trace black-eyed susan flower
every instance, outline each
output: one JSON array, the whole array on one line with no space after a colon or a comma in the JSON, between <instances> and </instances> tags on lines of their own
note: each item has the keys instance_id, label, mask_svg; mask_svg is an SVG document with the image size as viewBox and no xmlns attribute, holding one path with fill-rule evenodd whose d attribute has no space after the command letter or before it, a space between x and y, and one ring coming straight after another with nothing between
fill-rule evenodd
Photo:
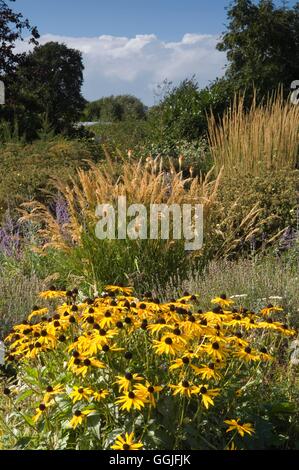
<instances>
[{"instance_id":1,"label":"black-eyed susan flower","mask_svg":"<svg viewBox=\"0 0 299 470\"><path fill-rule=\"evenodd\" d=\"M93 395L93 391L88 387L76 386L74 386L72 392L69 393L69 395L73 402L74 403L85 399L85 400L89 401L90 397Z\"/></svg>"},{"instance_id":2,"label":"black-eyed susan flower","mask_svg":"<svg viewBox=\"0 0 299 470\"><path fill-rule=\"evenodd\" d=\"M132 391L128 392L124 392L124 394L116 400L116 404L121 405L120 408L121 410L125 410L129 412L131 408L139 410L141 410L141 408L145 406L146 400L147 402L146 396L142 391L135 389Z\"/></svg>"},{"instance_id":3,"label":"black-eyed susan flower","mask_svg":"<svg viewBox=\"0 0 299 470\"><path fill-rule=\"evenodd\" d=\"M37 308L33 308L32 312L30 313L28 317L28 321L31 321L31 319L37 316L40 316L47 315L48 311L49 312L48 308L43 308L35 307Z\"/></svg>"},{"instance_id":4,"label":"black-eyed susan flower","mask_svg":"<svg viewBox=\"0 0 299 470\"><path fill-rule=\"evenodd\" d=\"M234 303L235 302L231 299L228 299L225 294L223 294L219 297L217 297L211 300L212 303L219 304L222 308L227 307L228 307Z\"/></svg>"},{"instance_id":5,"label":"black-eyed susan flower","mask_svg":"<svg viewBox=\"0 0 299 470\"><path fill-rule=\"evenodd\" d=\"M164 354L169 355L175 355L182 351L184 347L184 345L175 338L166 335L162 337L160 341L158 340L153 340L153 347L156 353L156 354L160 355Z\"/></svg>"},{"instance_id":6,"label":"black-eyed susan flower","mask_svg":"<svg viewBox=\"0 0 299 470\"><path fill-rule=\"evenodd\" d=\"M135 442L134 441L134 434L133 432L129 434L127 433L126 432L124 438L121 434L116 437L115 443L110 447L114 450L130 450L130 451L142 449L143 445L141 441Z\"/></svg>"},{"instance_id":7,"label":"black-eyed susan flower","mask_svg":"<svg viewBox=\"0 0 299 470\"><path fill-rule=\"evenodd\" d=\"M55 397L57 395L63 394L65 389L64 390L64 386L62 384L58 384L54 386L49 385L46 389L46 393L45 391L43 402L46 403L48 403L52 401Z\"/></svg>"},{"instance_id":8,"label":"black-eyed susan flower","mask_svg":"<svg viewBox=\"0 0 299 470\"><path fill-rule=\"evenodd\" d=\"M249 346L245 346L247 347L240 349L234 353L235 356L247 362L252 362L260 360L260 356Z\"/></svg>"},{"instance_id":9,"label":"black-eyed susan flower","mask_svg":"<svg viewBox=\"0 0 299 470\"><path fill-rule=\"evenodd\" d=\"M120 286L108 285L106 286L105 286L104 290L109 293L120 293L124 294L128 296L132 295L132 294L134 290L132 287L126 287Z\"/></svg>"},{"instance_id":10,"label":"black-eyed susan flower","mask_svg":"<svg viewBox=\"0 0 299 470\"><path fill-rule=\"evenodd\" d=\"M213 389L209 389L209 385L205 384L197 387L196 393L201 396L201 401L205 408L208 409L209 407L214 405L214 398L220 393L220 389L219 388Z\"/></svg>"},{"instance_id":11,"label":"black-eyed susan flower","mask_svg":"<svg viewBox=\"0 0 299 470\"><path fill-rule=\"evenodd\" d=\"M210 355L214 360L217 360L224 361L227 355L226 343L222 342L218 339L214 341L209 343L210 344L205 345L205 349L206 353Z\"/></svg>"},{"instance_id":12,"label":"black-eyed susan flower","mask_svg":"<svg viewBox=\"0 0 299 470\"><path fill-rule=\"evenodd\" d=\"M36 413L33 417L32 419L35 424L43 415L47 413L48 408L50 407L50 403L41 403L36 409Z\"/></svg>"},{"instance_id":13,"label":"black-eyed susan flower","mask_svg":"<svg viewBox=\"0 0 299 470\"><path fill-rule=\"evenodd\" d=\"M191 365L192 369L194 370L195 374L200 376L203 380L208 380L213 379L218 380L221 378L221 374L217 371L217 364L213 363L208 363L210 364L201 364L201 368L194 365Z\"/></svg>"},{"instance_id":14,"label":"black-eyed susan flower","mask_svg":"<svg viewBox=\"0 0 299 470\"><path fill-rule=\"evenodd\" d=\"M94 400L98 402L104 399L109 395L109 391L104 389L100 389L94 392L93 391L93 396Z\"/></svg>"},{"instance_id":15,"label":"black-eyed susan flower","mask_svg":"<svg viewBox=\"0 0 299 470\"><path fill-rule=\"evenodd\" d=\"M156 403L155 394L157 394L164 389L163 388L162 386L156 385L157 386L152 385L147 381L145 385L141 384L136 384L136 390L140 391L142 395L146 397L147 402L151 404L154 407L156 407Z\"/></svg>"},{"instance_id":16,"label":"black-eyed susan flower","mask_svg":"<svg viewBox=\"0 0 299 470\"><path fill-rule=\"evenodd\" d=\"M271 305L273 304L269 304L268 306L260 310L260 313L264 316L269 316L271 313L275 312L279 312L283 311L283 308L276 306Z\"/></svg>"},{"instance_id":17,"label":"black-eyed susan flower","mask_svg":"<svg viewBox=\"0 0 299 470\"><path fill-rule=\"evenodd\" d=\"M174 370L190 366L191 361L189 357L187 356L183 356L182 358L178 358L172 361L171 362L171 366L170 364L169 370Z\"/></svg>"},{"instance_id":18,"label":"black-eyed susan flower","mask_svg":"<svg viewBox=\"0 0 299 470\"><path fill-rule=\"evenodd\" d=\"M38 293L40 298L49 299L54 299L64 297L66 296L66 291L58 290L50 290L52 289Z\"/></svg>"},{"instance_id":19,"label":"black-eyed susan flower","mask_svg":"<svg viewBox=\"0 0 299 470\"><path fill-rule=\"evenodd\" d=\"M124 376L116 376L117 381L116 379L115 384L119 385L119 390L127 392L128 390L134 386L134 382L137 382L144 381L143 377L136 373L127 372Z\"/></svg>"},{"instance_id":20,"label":"black-eyed susan flower","mask_svg":"<svg viewBox=\"0 0 299 470\"><path fill-rule=\"evenodd\" d=\"M198 387L197 387L191 382L187 380L183 380L178 384L169 384L169 386L173 391L173 395L179 395L177 394L184 396L190 399L192 395L198 393Z\"/></svg>"},{"instance_id":21,"label":"black-eyed susan flower","mask_svg":"<svg viewBox=\"0 0 299 470\"><path fill-rule=\"evenodd\" d=\"M69 425L71 428L76 429L77 427L77 426L81 425L86 418L92 413L96 410L76 410L73 415L72 419L70 420Z\"/></svg>"},{"instance_id":22,"label":"black-eyed susan flower","mask_svg":"<svg viewBox=\"0 0 299 470\"><path fill-rule=\"evenodd\" d=\"M88 357L86 358L82 357L84 358L75 358L73 362L73 364L70 368L74 374L78 376L81 375L84 377L86 376L87 372L89 372L94 368L98 368L103 369L106 367L104 363L93 357Z\"/></svg>"},{"instance_id":23,"label":"black-eyed susan flower","mask_svg":"<svg viewBox=\"0 0 299 470\"><path fill-rule=\"evenodd\" d=\"M244 437L245 433L251 435L255 432L252 424L250 423L245 423L243 424L239 423L240 419L234 419L230 420L226 420L223 422L229 426L229 428L225 431L228 432L236 431L242 436L240 437Z\"/></svg>"},{"instance_id":24,"label":"black-eyed susan flower","mask_svg":"<svg viewBox=\"0 0 299 470\"><path fill-rule=\"evenodd\" d=\"M262 347L259 352L260 358L263 361L270 361L274 360L274 357L270 355L265 347Z\"/></svg>"}]
</instances>

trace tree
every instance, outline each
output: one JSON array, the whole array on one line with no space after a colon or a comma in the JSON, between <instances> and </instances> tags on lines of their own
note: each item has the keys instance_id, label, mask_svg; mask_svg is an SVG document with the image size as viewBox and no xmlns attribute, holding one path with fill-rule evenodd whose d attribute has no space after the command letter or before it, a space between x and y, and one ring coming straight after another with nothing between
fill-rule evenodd
<instances>
[{"instance_id":1,"label":"tree","mask_svg":"<svg viewBox=\"0 0 299 470\"><path fill-rule=\"evenodd\" d=\"M18 68L16 81L14 85L17 95L17 104L30 105L27 109L32 113L38 113L41 122L47 115L47 120L56 132L66 132L71 129L73 123L78 121L84 108L86 102L81 94L81 89L83 81L83 71L84 69L81 52L69 48L65 45L54 42L49 42L44 45L36 47L33 51L29 53Z\"/></svg>"},{"instance_id":2,"label":"tree","mask_svg":"<svg viewBox=\"0 0 299 470\"><path fill-rule=\"evenodd\" d=\"M115 96L111 96L102 98L96 101L88 103L85 109L84 118L90 121L106 121L110 122L129 121L144 119L146 118L146 107L137 97L130 95L121 95Z\"/></svg>"},{"instance_id":3,"label":"tree","mask_svg":"<svg viewBox=\"0 0 299 470\"><path fill-rule=\"evenodd\" d=\"M40 37L36 27L31 26L28 19L24 19L23 14L14 12L8 5L6 1L0 0L0 76L2 80L6 75L12 73L15 69L16 65L21 61L25 54L16 54L14 50L17 40L22 40L23 32L27 30L30 34L29 42L37 45L37 39ZM13 2L14 0L8 0Z\"/></svg>"},{"instance_id":4,"label":"tree","mask_svg":"<svg viewBox=\"0 0 299 470\"><path fill-rule=\"evenodd\" d=\"M292 81L299 78L299 2L291 9L284 4L280 7L275 7L274 2L270 0L260 0L257 5L250 0L235 0L228 10L229 23L227 29L217 47L221 51L227 52L228 66L225 77L232 82L236 90L252 89L253 85L258 89L258 96L261 98L281 85L284 86L286 94L289 93Z\"/></svg>"},{"instance_id":5,"label":"tree","mask_svg":"<svg viewBox=\"0 0 299 470\"><path fill-rule=\"evenodd\" d=\"M199 90L198 85L194 77L183 80L178 86L172 87L170 82L165 81L162 90L162 94L159 104L151 109L149 115L149 120L151 124L153 135L153 140L158 143L176 144L180 140L186 140L190 141L198 139L202 134L206 128L206 112L210 105L211 97L208 89Z\"/></svg>"}]
</instances>

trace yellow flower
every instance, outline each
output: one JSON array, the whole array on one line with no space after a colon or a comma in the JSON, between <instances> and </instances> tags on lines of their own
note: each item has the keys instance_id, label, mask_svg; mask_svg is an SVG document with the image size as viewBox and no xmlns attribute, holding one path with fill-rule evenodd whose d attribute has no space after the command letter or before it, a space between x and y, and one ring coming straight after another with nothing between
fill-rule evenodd
<instances>
[{"instance_id":1,"label":"yellow flower","mask_svg":"<svg viewBox=\"0 0 299 470\"><path fill-rule=\"evenodd\" d=\"M226 423L229 427L226 431L226 432L230 432L236 430L243 438L245 433L251 435L255 432L252 424L250 423L245 423L243 424L239 423L240 419L234 420L236 419L231 419L233 420L225 420L224 423Z\"/></svg>"},{"instance_id":2,"label":"yellow flower","mask_svg":"<svg viewBox=\"0 0 299 470\"><path fill-rule=\"evenodd\" d=\"M140 391L145 397L148 403L149 402L155 409L156 405L156 402L154 394L159 392L162 391L163 387L161 386L154 386L152 385L148 382L147 381L145 385L141 384L136 384L136 390Z\"/></svg>"},{"instance_id":3,"label":"yellow flower","mask_svg":"<svg viewBox=\"0 0 299 470\"><path fill-rule=\"evenodd\" d=\"M85 400L89 400L93 392L90 388L87 388L75 386L74 385L73 390L69 395L72 399L74 404L75 403L78 401L85 399Z\"/></svg>"},{"instance_id":4,"label":"yellow flower","mask_svg":"<svg viewBox=\"0 0 299 470\"><path fill-rule=\"evenodd\" d=\"M96 410L86 410L80 411L82 410L76 410L70 422L69 423L70 427L71 427L74 429L78 426L82 424L85 419L86 419L88 415L95 411Z\"/></svg>"},{"instance_id":5,"label":"yellow flower","mask_svg":"<svg viewBox=\"0 0 299 470\"><path fill-rule=\"evenodd\" d=\"M47 387L46 392L44 396L44 400L43 400L46 404L54 399L56 395L63 394L64 392L64 387L62 384L58 384L54 386L55 387L49 386Z\"/></svg>"},{"instance_id":6,"label":"yellow flower","mask_svg":"<svg viewBox=\"0 0 299 470\"><path fill-rule=\"evenodd\" d=\"M219 297L217 297L211 300L212 304L213 303L219 304L223 309L223 307L227 307L234 303L234 301L230 299L227 299L226 295L224 294L223 294Z\"/></svg>"},{"instance_id":7,"label":"yellow flower","mask_svg":"<svg viewBox=\"0 0 299 470\"><path fill-rule=\"evenodd\" d=\"M197 387L197 393L201 395L201 399L202 403L205 407L207 409L212 405L213 407L214 403L214 402L213 398L219 395L219 389L209 389L209 385L202 385Z\"/></svg>"},{"instance_id":8,"label":"yellow flower","mask_svg":"<svg viewBox=\"0 0 299 470\"><path fill-rule=\"evenodd\" d=\"M274 312L284 311L283 310L283 308L276 306L271 305L273 304L269 304L268 306L264 308L260 311L263 316L267 316Z\"/></svg>"},{"instance_id":9,"label":"yellow flower","mask_svg":"<svg viewBox=\"0 0 299 470\"><path fill-rule=\"evenodd\" d=\"M105 368L105 364L103 362L91 357L89 358L83 358L81 359L77 358L73 361L73 365L69 366L74 374L77 375L82 375L84 378L89 370L90 371L92 367L99 368Z\"/></svg>"},{"instance_id":10,"label":"yellow flower","mask_svg":"<svg viewBox=\"0 0 299 470\"><path fill-rule=\"evenodd\" d=\"M28 318L29 322L33 317L38 316L39 316L47 315L48 311L48 308L34 308L30 314L29 314Z\"/></svg>"},{"instance_id":11,"label":"yellow flower","mask_svg":"<svg viewBox=\"0 0 299 470\"><path fill-rule=\"evenodd\" d=\"M47 290L49 291L44 291L39 293L39 296L40 298L51 299L63 297L67 296L66 295L66 291L52 290Z\"/></svg>"},{"instance_id":12,"label":"yellow flower","mask_svg":"<svg viewBox=\"0 0 299 470\"><path fill-rule=\"evenodd\" d=\"M197 301L199 296L197 295L191 294L193 295L189 294L187 294L182 297L176 300L176 302L180 303L185 302L195 302Z\"/></svg>"},{"instance_id":13,"label":"yellow flower","mask_svg":"<svg viewBox=\"0 0 299 470\"><path fill-rule=\"evenodd\" d=\"M49 403L41 403L37 409L36 407L36 413L34 417L33 418L33 422L36 423L41 417L41 416L45 414L50 405Z\"/></svg>"},{"instance_id":14,"label":"yellow flower","mask_svg":"<svg viewBox=\"0 0 299 470\"><path fill-rule=\"evenodd\" d=\"M205 351L215 360L221 360L219 361L225 360L227 353L225 349L225 344L221 344L220 338L219 340L214 341L205 346Z\"/></svg>"},{"instance_id":15,"label":"yellow flower","mask_svg":"<svg viewBox=\"0 0 299 470\"><path fill-rule=\"evenodd\" d=\"M114 383L119 385L119 390L127 392L133 385L133 381L142 381L145 379L142 377L135 373L135 375L129 372L124 375L126 376L116 376L117 379Z\"/></svg>"},{"instance_id":16,"label":"yellow flower","mask_svg":"<svg viewBox=\"0 0 299 470\"><path fill-rule=\"evenodd\" d=\"M109 285L105 286L104 290L109 293L121 293L126 295L130 295L132 294L134 289L131 287L126 287L118 286Z\"/></svg>"},{"instance_id":17,"label":"yellow flower","mask_svg":"<svg viewBox=\"0 0 299 470\"><path fill-rule=\"evenodd\" d=\"M145 406L146 398L145 394L141 392L138 390L134 389L133 391L127 392L116 400L116 404L121 405L119 409L130 411L132 407L135 409L139 410L143 407Z\"/></svg>"},{"instance_id":18,"label":"yellow flower","mask_svg":"<svg viewBox=\"0 0 299 470\"><path fill-rule=\"evenodd\" d=\"M160 340L162 341L154 340L153 343L153 347L158 355L166 354L169 355L175 355L179 352L182 351L183 347L182 343L181 343L174 339L169 336L165 336Z\"/></svg>"},{"instance_id":19,"label":"yellow flower","mask_svg":"<svg viewBox=\"0 0 299 470\"><path fill-rule=\"evenodd\" d=\"M97 401L101 401L101 400L106 398L109 394L109 392L108 390L100 389L99 390L93 393L94 400Z\"/></svg>"},{"instance_id":20,"label":"yellow flower","mask_svg":"<svg viewBox=\"0 0 299 470\"><path fill-rule=\"evenodd\" d=\"M235 352L235 356L247 362L257 361L261 359L259 355L254 352L250 346L246 346L246 347Z\"/></svg>"},{"instance_id":21,"label":"yellow flower","mask_svg":"<svg viewBox=\"0 0 299 470\"><path fill-rule=\"evenodd\" d=\"M172 361L170 366L169 369L169 370L173 370L185 367L188 367L190 363L190 361L189 357L185 356L181 357L183 358L179 358Z\"/></svg>"},{"instance_id":22,"label":"yellow flower","mask_svg":"<svg viewBox=\"0 0 299 470\"><path fill-rule=\"evenodd\" d=\"M221 377L221 375L217 372L216 367L214 363L211 363L207 365L205 364L201 364L202 367L200 368L194 365L191 365L192 369L194 370L196 375L200 375L203 380L218 379L218 381Z\"/></svg>"},{"instance_id":23,"label":"yellow flower","mask_svg":"<svg viewBox=\"0 0 299 470\"><path fill-rule=\"evenodd\" d=\"M198 393L198 387L197 387L190 382L186 380L182 380L179 384L175 385L170 384L169 387L173 389L173 395L180 395L188 397L186 398L191 398L192 394L194 394Z\"/></svg>"},{"instance_id":24,"label":"yellow flower","mask_svg":"<svg viewBox=\"0 0 299 470\"><path fill-rule=\"evenodd\" d=\"M138 450L142 448L143 444L139 441L136 443L134 443L134 433L132 432L131 434L125 433L125 437L123 439L122 435L118 435L115 441L115 444L111 446L112 449L117 450Z\"/></svg>"}]
</instances>

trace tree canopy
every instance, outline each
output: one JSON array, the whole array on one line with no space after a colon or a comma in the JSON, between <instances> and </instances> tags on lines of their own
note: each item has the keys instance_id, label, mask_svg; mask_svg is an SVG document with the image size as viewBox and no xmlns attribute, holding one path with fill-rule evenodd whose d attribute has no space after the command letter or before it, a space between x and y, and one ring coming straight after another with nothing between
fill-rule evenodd
<instances>
[{"instance_id":1,"label":"tree canopy","mask_svg":"<svg viewBox=\"0 0 299 470\"><path fill-rule=\"evenodd\" d=\"M228 9L228 22L227 30L216 48L227 53L228 63L226 78L233 82L235 89L252 89L253 84L258 90L260 97L275 89L280 85L284 86L286 93L290 91L292 81L299 78L299 2L295 4L293 8L287 8L285 4L277 8L272 0L261 0L256 4L250 0L235 0Z\"/></svg>"},{"instance_id":2,"label":"tree canopy","mask_svg":"<svg viewBox=\"0 0 299 470\"><path fill-rule=\"evenodd\" d=\"M91 121L104 121L113 122L133 120L145 119L147 107L137 97L126 94L125 95L121 95L105 97L87 104L84 113L84 119Z\"/></svg>"},{"instance_id":3,"label":"tree canopy","mask_svg":"<svg viewBox=\"0 0 299 470\"><path fill-rule=\"evenodd\" d=\"M0 0L0 77L3 79L7 74L12 72L24 56L24 54L16 54L14 48L15 50L16 40L23 40L23 32L26 31L30 33L29 42L37 45L37 39L39 38L39 34L37 28L30 25L29 20L24 18L22 14L15 12L8 6L7 1ZM8 0L13 2L16 0Z\"/></svg>"},{"instance_id":4,"label":"tree canopy","mask_svg":"<svg viewBox=\"0 0 299 470\"><path fill-rule=\"evenodd\" d=\"M17 68L13 82L8 84L8 95L6 111L10 121L17 120L21 130L29 139L34 138L46 119L55 132L66 132L71 128L73 123L79 120L86 102L81 94L84 67L82 61L82 56L80 52L69 48L65 45L54 42L50 42L38 47L24 57L21 64Z\"/></svg>"}]
</instances>

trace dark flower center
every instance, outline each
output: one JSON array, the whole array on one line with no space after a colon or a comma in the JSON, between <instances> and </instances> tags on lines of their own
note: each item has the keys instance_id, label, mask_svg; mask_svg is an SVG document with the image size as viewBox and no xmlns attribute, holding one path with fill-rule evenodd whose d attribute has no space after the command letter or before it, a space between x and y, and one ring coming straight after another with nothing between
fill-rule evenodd
<instances>
[{"instance_id":1,"label":"dark flower center","mask_svg":"<svg viewBox=\"0 0 299 470\"><path fill-rule=\"evenodd\" d=\"M165 340L165 342L167 345L171 345L173 342L171 338L167 337Z\"/></svg>"},{"instance_id":2,"label":"dark flower center","mask_svg":"<svg viewBox=\"0 0 299 470\"><path fill-rule=\"evenodd\" d=\"M135 397L135 396L134 392L129 392L128 396L130 399L134 399Z\"/></svg>"}]
</instances>

